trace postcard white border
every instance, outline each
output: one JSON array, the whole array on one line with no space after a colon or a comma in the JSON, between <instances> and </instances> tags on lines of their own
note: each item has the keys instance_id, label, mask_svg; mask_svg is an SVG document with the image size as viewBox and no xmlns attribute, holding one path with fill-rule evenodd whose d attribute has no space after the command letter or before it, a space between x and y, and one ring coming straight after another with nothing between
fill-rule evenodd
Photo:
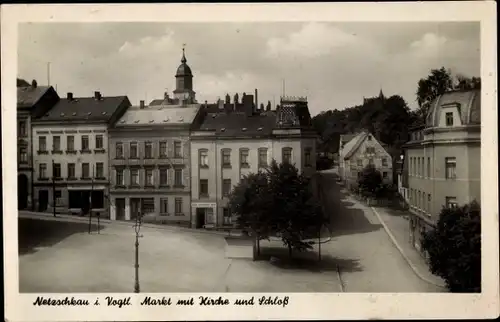
<instances>
[{"instance_id":1,"label":"postcard white border","mask_svg":"<svg viewBox=\"0 0 500 322\"><path fill-rule=\"evenodd\" d=\"M493 318L499 315L498 188L497 124L496 43L496 2L460 2L395 3L354 3L232 4L128 4L96 5L2 5L1 11L2 129L4 252L6 319L14 321L130 320L291 319L326 319L449 318ZM428 21L481 21L482 129L481 159L482 191L481 201L483 212L482 220L483 234L482 280L483 292L478 295L401 293L395 294L373 293L308 293L280 294L290 296L290 304L286 307L171 307L162 308L133 306L119 309L108 308L104 306L83 308L55 307L34 307L32 303L39 294L27 295L18 293L18 261L16 201L17 182L16 145L14 139L16 135L16 107L15 77L17 70L17 24L21 22L94 22L99 21L126 21L217 22L240 21L254 22L263 21ZM68 294L90 299L103 298L110 294ZM224 293L220 295L233 300L241 294ZM132 295L132 302L137 302L148 294ZM164 294L174 298L182 294Z\"/></svg>"}]
</instances>

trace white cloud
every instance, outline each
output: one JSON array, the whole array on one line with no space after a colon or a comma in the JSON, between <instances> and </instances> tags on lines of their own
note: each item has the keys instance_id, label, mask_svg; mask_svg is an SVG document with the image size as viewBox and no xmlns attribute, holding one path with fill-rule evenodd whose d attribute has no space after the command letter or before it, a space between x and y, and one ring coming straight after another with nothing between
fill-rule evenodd
<instances>
[{"instance_id":1,"label":"white cloud","mask_svg":"<svg viewBox=\"0 0 500 322\"><path fill-rule=\"evenodd\" d=\"M447 44L449 40L445 37L434 33L426 33L420 39L415 41L410 44L410 49L415 50L415 54L420 55L426 55L426 56L438 54Z\"/></svg>"},{"instance_id":2,"label":"white cloud","mask_svg":"<svg viewBox=\"0 0 500 322\"><path fill-rule=\"evenodd\" d=\"M269 39L267 43L267 55L274 57L278 57L282 55L286 55L299 56L311 58L330 54L334 54L336 49L345 48L352 46L358 46L363 44L360 38L354 34L347 33L338 28L325 23L312 22L304 25L302 29L285 37Z\"/></svg>"},{"instance_id":3,"label":"white cloud","mask_svg":"<svg viewBox=\"0 0 500 322\"><path fill-rule=\"evenodd\" d=\"M123 45L119 48L118 52L123 55L130 57L146 56L146 55L162 53L170 51L174 49L179 50L176 48L176 44L173 38L175 32L167 30L165 34L158 37L147 36L140 39L136 42L125 41Z\"/></svg>"}]
</instances>

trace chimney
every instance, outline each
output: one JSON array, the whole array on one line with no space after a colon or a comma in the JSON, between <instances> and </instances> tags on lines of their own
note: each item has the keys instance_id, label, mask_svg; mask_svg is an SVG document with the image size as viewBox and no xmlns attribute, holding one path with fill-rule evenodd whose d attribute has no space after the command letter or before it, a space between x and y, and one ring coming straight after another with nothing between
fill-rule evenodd
<instances>
[{"instance_id":1,"label":"chimney","mask_svg":"<svg viewBox=\"0 0 500 322\"><path fill-rule=\"evenodd\" d=\"M33 89L34 88L37 88L37 81L35 80L33 80L31 85Z\"/></svg>"},{"instance_id":2,"label":"chimney","mask_svg":"<svg viewBox=\"0 0 500 322\"><path fill-rule=\"evenodd\" d=\"M253 95L244 94L243 97L242 101L243 105L242 111L244 112L246 116L252 116L254 111L254 102Z\"/></svg>"},{"instance_id":3,"label":"chimney","mask_svg":"<svg viewBox=\"0 0 500 322\"><path fill-rule=\"evenodd\" d=\"M271 103L269 100L266 107L266 111L271 111Z\"/></svg>"},{"instance_id":4,"label":"chimney","mask_svg":"<svg viewBox=\"0 0 500 322\"><path fill-rule=\"evenodd\" d=\"M69 100L69 101L73 100L73 93L69 92L67 94L67 100Z\"/></svg>"},{"instance_id":5,"label":"chimney","mask_svg":"<svg viewBox=\"0 0 500 322\"><path fill-rule=\"evenodd\" d=\"M258 109L259 106L258 101L258 91L259 90L255 89L255 109Z\"/></svg>"},{"instance_id":6,"label":"chimney","mask_svg":"<svg viewBox=\"0 0 500 322\"><path fill-rule=\"evenodd\" d=\"M145 101L144 100L140 100L140 109L144 109L145 105Z\"/></svg>"},{"instance_id":7,"label":"chimney","mask_svg":"<svg viewBox=\"0 0 500 322\"><path fill-rule=\"evenodd\" d=\"M100 92L99 91L95 91L94 94L94 98L98 100L102 99L100 98L102 97Z\"/></svg>"}]
</instances>

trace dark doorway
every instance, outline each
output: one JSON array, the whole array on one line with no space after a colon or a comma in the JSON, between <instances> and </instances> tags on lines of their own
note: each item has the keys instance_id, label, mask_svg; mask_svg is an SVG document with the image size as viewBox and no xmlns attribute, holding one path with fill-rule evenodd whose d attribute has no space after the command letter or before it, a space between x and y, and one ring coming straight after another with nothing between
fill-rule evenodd
<instances>
[{"instance_id":1,"label":"dark doorway","mask_svg":"<svg viewBox=\"0 0 500 322\"><path fill-rule=\"evenodd\" d=\"M21 174L19 175L18 176L18 209L22 210L27 208L28 204L28 179L26 175L25 174Z\"/></svg>"},{"instance_id":2,"label":"dark doorway","mask_svg":"<svg viewBox=\"0 0 500 322\"><path fill-rule=\"evenodd\" d=\"M88 214L90 209L90 195L91 191L90 190L88 191L81 191L81 205L82 213L84 214Z\"/></svg>"},{"instance_id":3,"label":"dark doorway","mask_svg":"<svg viewBox=\"0 0 500 322\"><path fill-rule=\"evenodd\" d=\"M39 190L38 195L38 211L40 212L44 212L47 210L48 204L48 190Z\"/></svg>"},{"instance_id":4,"label":"dark doorway","mask_svg":"<svg viewBox=\"0 0 500 322\"><path fill-rule=\"evenodd\" d=\"M117 198L115 202L116 202L116 220L125 220L125 199L123 198Z\"/></svg>"},{"instance_id":5,"label":"dark doorway","mask_svg":"<svg viewBox=\"0 0 500 322\"><path fill-rule=\"evenodd\" d=\"M197 208L196 211L196 228L203 228L203 227L205 224L205 208Z\"/></svg>"}]
</instances>

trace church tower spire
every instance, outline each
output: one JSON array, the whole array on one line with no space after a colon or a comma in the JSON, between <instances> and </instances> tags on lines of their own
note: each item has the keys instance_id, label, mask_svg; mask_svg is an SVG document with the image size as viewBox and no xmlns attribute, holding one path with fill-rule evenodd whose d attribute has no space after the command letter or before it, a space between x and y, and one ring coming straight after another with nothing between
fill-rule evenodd
<instances>
[{"instance_id":1,"label":"church tower spire","mask_svg":"<svg viewBox=\"0 0 500 322\"><path fill-rule=\"evenodd\" d=\"M196 103L195 97L195 93L193 90L193 84L192 80L193 76L191 69L187 64L187 60L185 54L185 50L184 45L182 49L182 54L181 63L177 70L175 77L176 77L176 88L174 91L174 98L178 99L179 103L184 103L191 104Z\"/></svg>"}]
</instances>

